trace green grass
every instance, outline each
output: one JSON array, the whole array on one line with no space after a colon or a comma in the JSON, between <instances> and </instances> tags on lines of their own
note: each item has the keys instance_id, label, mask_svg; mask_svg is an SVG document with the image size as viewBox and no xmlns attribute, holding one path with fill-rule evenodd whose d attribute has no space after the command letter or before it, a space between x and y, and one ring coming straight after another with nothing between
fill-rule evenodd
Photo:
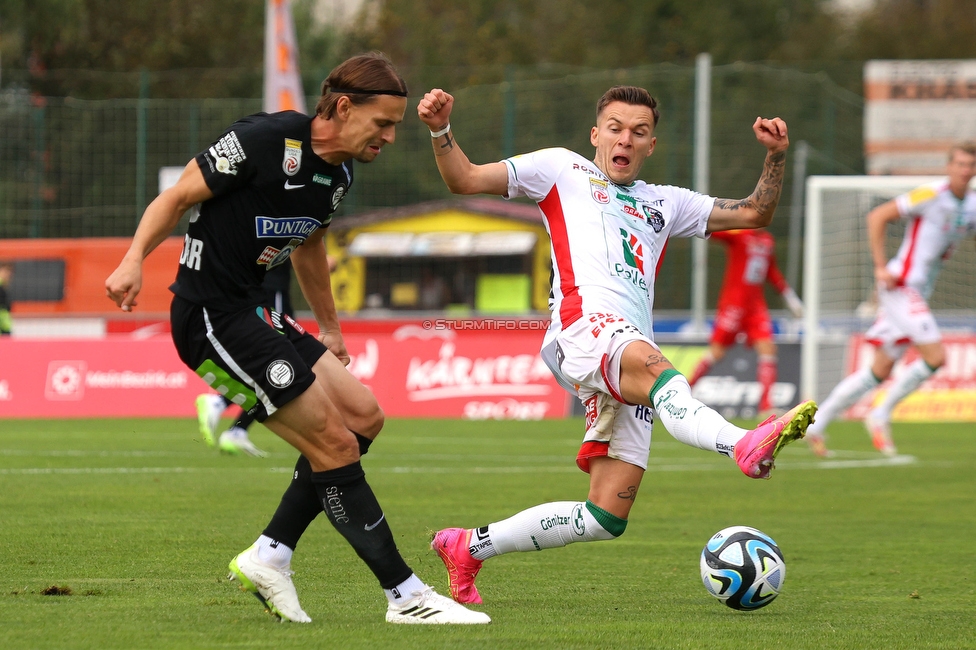
<instances>
[{"instance_id":1,"label":"green grass","mask_svg":"<svg viewBox=\"0 0 976 650\"><path fill-rule=\"evenodd\" d=\"M831 445L840 451L833 461L816 461L801 442L783 451L771 481L747 480L728 459L680 445L660 429L627 532L619 540L502 557L487 561L478 583L493 624L468 628L391 626L384 622L385 599L374 579L323 517L313 523L298 548L293 566L303 606L315 621L310 625L276 624L251 597L225 582L227 562L261 533L289 479L296 453L258 425L251 434L256 443L272 452L268 459L222 457L196 440L194 420L0 421L0 640L3 648L74 647L107 648L387 648L976 648L976 442L972 425L895 425L900 452L917 460L903 465L871 465L880 458L858 425L841 423L832 428ZM427 544L433 528L483 525L540 502L585 498L588 480L573 463L582 428L580 421L522 423L392 420L363 463L406 559L418 574L446 594L446 573ZM783 594L767 608L750 614L731 611L707 594L699 579L698 556L705 541L718 529L737 524L755 526L773 537L786 555L788 573ZM42 595L43 589L68 586L72 595Z\"/></svg>"}]
</instances>

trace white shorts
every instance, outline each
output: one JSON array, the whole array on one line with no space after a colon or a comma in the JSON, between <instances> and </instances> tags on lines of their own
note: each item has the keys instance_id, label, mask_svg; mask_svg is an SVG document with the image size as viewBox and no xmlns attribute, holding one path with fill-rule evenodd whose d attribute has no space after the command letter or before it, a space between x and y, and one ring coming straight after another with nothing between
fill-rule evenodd
<instances>
[{"instance_id":1,"label":"white shorts","mask_svg":"<svg viewBox=\"0 0 976 650\"><path fill-rule=\"evenodd\" d=\"M900 287L890 290L878 287L879 310L877 319L865 334L865 339L885 353L890 358L896 360L902 356L910 344L922 345L941 341L941 334L925 300L917 290L909 287Z\"/></svg>"},{"instance_id":2,"label":"white shorts","mask_svg":"<svg viewBox=\"0 0 976 650\"><path fill-rule=\"evenodd\" d=\"M658 350L656 344L623 318L615 315L594 313L587 314L546 342L540 354L557 380L564 388L577 394L584 406L586 415L584 439L577 457L577 464L584 472L589 472L589 458L603 456L618 459L646 469L650 449L653 418L652 407L626 403L620 395L619 378L622 352L629 343L642 340Z\"/></svg>"}]
</instances>

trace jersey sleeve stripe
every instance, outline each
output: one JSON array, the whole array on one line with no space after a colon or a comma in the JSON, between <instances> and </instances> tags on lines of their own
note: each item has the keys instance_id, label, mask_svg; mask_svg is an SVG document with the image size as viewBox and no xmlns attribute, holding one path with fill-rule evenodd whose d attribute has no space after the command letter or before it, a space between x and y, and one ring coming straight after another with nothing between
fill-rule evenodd
<instances>
[{"instance_id":1,"label":"jersey sleeve stripe","mask_svg":"<svg viewBox=\"0 0 976 650\"><path fill-rule=\"evenodd\" d=\"M910 241L900 277L898 280L899 287L904 285L909 275L919 237L919 232L922 221L921 217L916 217L913 221L909 237Z\"/></svg>"},{"instance_id":2,"label":"jersey sleeve stripe","mask_svg":"<svg viewBox=\"0 0 976 650\"><path fill-rule=\"evenodd\" d=\"M562 297L559 310L561 324L564 329L582 317L582 300L579 293L573 268L568 234L561 202L555 184L546 197L539 204L540 208L548 221L553 250L559 275L560 290Z\"/></svg>"},{"instance_id":3,"label":"jersey sleeve stripe","mask_svg":"<svg viewBox=\"0 0 976 650\"><path fill-rule=\"evenodd\" d=\"M517 169L515 165L508 159L507 158L504 162L510 167L514 176L516 181L518 181Z\"/></svg>"},{"instance_id":4,"label":"jersey sleeve stripe","mask_svg":"<svg viewBox=\"0 0 976 650\"><path fill-rule=\"evenodd\" d=\"M655 268L655 273L654 278L655 282L659 275L664 259L666 252L669 239L665 239L663 246L662 246L660 255Z\"/></svg>"}]
</instances>

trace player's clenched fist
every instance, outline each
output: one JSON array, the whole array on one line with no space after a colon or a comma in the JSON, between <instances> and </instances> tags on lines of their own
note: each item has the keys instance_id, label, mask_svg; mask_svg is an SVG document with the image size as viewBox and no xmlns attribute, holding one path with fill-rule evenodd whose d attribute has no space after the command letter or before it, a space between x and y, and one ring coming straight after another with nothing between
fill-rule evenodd
<instances>
[{"instance_id":1,"label":"player's clenched fist","mask_svg":"<svg viewBox=\"0 0 976 650\"><path fill-rule=\"evenodd\" d=\"M441 89L435 88L425 94L424 98L420 102L418 106L418 117L433 131L438 131L448 124L454 101L454 97Z\"/></svg>"},{"instance_id":2,"label":"player's clenched fist","mask_svg":"<svg viewBox=\"0 0 976 650\"><path fill-rule=\"evenodd\" d=\"M141 289L142 280L141 265L133 264L124 260L119 266L109 277L106 281L106 293L109 299L113 300L123 311L131 311L132 307L137 306L136 297Z\"/></svg>"},{"instance_id":3,"label":"player's clenched fist","mask_svg":"<svg viewBox=\"0 0 976 650\"><path fill-rule=\"evenodd\" d=\"M753 126L758 141L766 147L769 151L774 153L784 151L788 148L789 144L787 126L784 120L778 117L770 119L766 119L758 116Z\"/></svg>"}]
</instances>

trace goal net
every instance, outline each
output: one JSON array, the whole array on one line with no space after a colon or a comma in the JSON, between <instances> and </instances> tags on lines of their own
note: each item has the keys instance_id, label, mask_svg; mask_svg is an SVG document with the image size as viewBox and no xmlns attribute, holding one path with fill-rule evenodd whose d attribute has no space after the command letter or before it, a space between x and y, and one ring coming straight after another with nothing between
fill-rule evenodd
<instances>
[{"instance_id":1,"label":"goal net","mask_svg":"<svg viewBox=\"0 0 976 650\"><path fill-rule=\"evenodd\" d=\"M823 399L846 374L845 358L850 335L865 331L875 319L874 272L867 236L866 215L874 207L916 187L941 178L936 176L810 176L806 186L803 296L805 308L801 363L801 394L804 399ZM943 332L958 330L972 331L976 322L976 252L971 239L960 242L952 258L944 264L929 304ZM904 234L905 222L901 220L887 227L886 255L889 260L895 254Z\"/></svg>"}]
</instances>

